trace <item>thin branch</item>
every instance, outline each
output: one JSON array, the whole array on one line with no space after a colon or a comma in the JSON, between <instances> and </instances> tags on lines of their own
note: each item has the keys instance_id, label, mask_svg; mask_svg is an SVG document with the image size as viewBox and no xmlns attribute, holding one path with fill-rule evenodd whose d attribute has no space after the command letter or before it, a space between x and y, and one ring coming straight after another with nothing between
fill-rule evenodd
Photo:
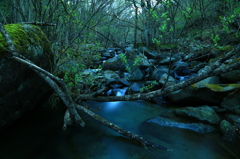
<instances>
[{"instance_id":1,"label":"thin branch","mask_svg":"<svg viewBox=\"0 0 240 159\"><path fill-rule=\"evenodd\" d=\"M45 22L20 22L24 24L29 24L43 26L56 26L56 24Z\"/></svg>"}]
</instances>

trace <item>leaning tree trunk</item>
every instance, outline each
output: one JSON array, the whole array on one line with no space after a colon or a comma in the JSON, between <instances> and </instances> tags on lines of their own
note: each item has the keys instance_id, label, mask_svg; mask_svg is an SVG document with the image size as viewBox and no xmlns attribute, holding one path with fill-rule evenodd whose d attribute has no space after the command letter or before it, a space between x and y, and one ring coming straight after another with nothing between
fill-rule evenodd
<instances>
[{"instance_id":1,"label":"leaning tree trunk","mask_svg":"<svg viewBox=\"0 0 240 159\"><path fill-rule=\"evenodd\" d=\"M85 113L92 117L96 120L100 122L104 125L123 135L128 137L142 144L145 148L150 147L152 147L164 150L171 151L171 149L152 143L146 140L140 136L124 129L123 129L115 124L112 123L101 117L83 106L77 104L73 102L72 98L69 93L67 89L67 87L63 80L57 77L45 70L37 66L32 62L17 52L12 41L12 40L5 29L1 23L0 24L0 31L2 34L7 43L8 47L9 50L11 54L11 58L28 66L40 76L49 84L62 100L67 107L68 108L64 116L64 124L63 129L66 129L66 127L74 122L75 122L81 125L80 126L84 127L85 125L84 121L83 121L78 112L77 109L84 112Z\"/></svg>"}]
</instances>

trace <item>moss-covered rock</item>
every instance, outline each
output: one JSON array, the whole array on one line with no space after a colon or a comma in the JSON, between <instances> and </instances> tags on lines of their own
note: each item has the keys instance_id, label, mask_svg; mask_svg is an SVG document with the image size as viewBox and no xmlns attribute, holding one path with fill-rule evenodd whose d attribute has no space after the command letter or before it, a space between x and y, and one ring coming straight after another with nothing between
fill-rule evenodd
<instances>
[{"instance_id":1,"label":"moss-covered rock","mask_svg":"<svg viewBox=\"0 0 240 159\"><path fill-rule=\"evenodd\" d=\"M189 117L200 121L205 122L209 124L218 124L220 123L220 119L219 117L214 110L210 107L206 105L205 106L195 107L187 107L176 109L175 112L177 114L184 117Z\"/></svg>"},{"instance_id":2,"label":"moss-covered rock","mask_svg":"<svg viewBox=\"0 0 240 159\"><path fill-rule=\"evenodd\" d=\"M200 82L187 87L186 87L183 89L170 93L167 95L169 100L174 103L176 103L182 105L204 105L208 104L213 105L219 105L226 96L230 93L240 88L240 84L208 84Z\"/></svg>"},{"instance_id":3,"label":"moss-covered rock","mask_svg":"<svg viewBox=\"0 0 240 159\"><path fill-rule=\"evenodd\" d=\"M42 104L46 96L46 94L50 89L43 79L42 79L33 71L27 67L27 66L9 58L11 55L8 51L7 45L1 34L0 34L0 83L1 87L0 92L0 129L4 127L17 120L23 114L31 110L38 105ZM11 37L16 48L17 52L23 55L32 61L37 65L49 71L52 71L54 66L54 58L51 49L50 44L45 34L37 27L32 25L22 24L11 24L9 25L5 25L5 27Z\"/></svg>"},{"instance_id":4,"label":"moss-covered rock","mask_svg":"<svg viewBox=\"0 0 240 159\"><path fill-rule=\"evenodd\" d=\"M235 113L240 114L240 89L235 90L234 92L230 93L225 97L221 103L221 106Z\"/></svg>"}]
</instances>

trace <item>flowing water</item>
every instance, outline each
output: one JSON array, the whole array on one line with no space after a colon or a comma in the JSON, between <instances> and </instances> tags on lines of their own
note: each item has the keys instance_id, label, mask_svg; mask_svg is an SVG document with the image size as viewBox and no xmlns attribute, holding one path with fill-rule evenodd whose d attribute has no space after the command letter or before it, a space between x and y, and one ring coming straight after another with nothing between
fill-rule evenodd
<instances>
[{"instance_id":1,"label":"flowing water","mask_svg":"<svg viewBox=\"0 0 240 159\"><path fill-rule=\"evenodd\" d=\"M112 130L100 124L96 121L83 114L86 124L85 129L78 126L73 126L64 131L62 129L64 111L57 109L42 108L34 111L34 115L29 115L19 121L13 126L7 130L1 133L0 144L0 159L159 159L231 159L240 158L240 144L232 144L224 141L218 133L206 134L199 134L189 131L173 128L168 128L164 127L156 129L153 127L145 127L142 123L148 119L167 112L166 106L160 106L142 101L134 101L130 102L92 102L88 103L91 109L108 120L119 125L121 127L141 135L151 141L167 147L173 149L173 151L167 151L151 148L147 150L137 143L120 135Z\"/></svg>"}]
</instances>

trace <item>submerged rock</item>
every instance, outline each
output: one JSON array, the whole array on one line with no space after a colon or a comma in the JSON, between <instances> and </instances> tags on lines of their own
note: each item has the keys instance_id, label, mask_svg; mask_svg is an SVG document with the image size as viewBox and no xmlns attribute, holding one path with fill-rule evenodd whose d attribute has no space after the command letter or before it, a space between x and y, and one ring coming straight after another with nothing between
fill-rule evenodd
<instances>
[{"instance_id":1,"label":"submerged rock","mask_svg":"<svg viewBox=\"0 0 240 159\"><path fill-rule=\"evenodd\" d=\"M225 97L221 103L221 106L226 109L238 114L240 114L240 89L239 89L235 91L231 93L230 93Z\"/></svg>"},{"instance_id":2,"label":"submerged rock","mask_svg":"<svg viewBox=\"0 0 240 159\"><path fill-rule=\"evenodd\" d=\"M178 122L168 119L161 117L157 117L150 119L145 122L149 123L153 123L158 125L159 126L172 127L177 128L190 130L201 133L209 133L214 131L215 129L215 128L209 125L207 125L199 123L182 123Z\"/></svg>"},{"instance_id":3,"label":"submerged rock","mask_svg":"<svg viewBox=\"0 0 240 159\"><path fill-rule=\"evenodd\" d=\"M176 114L186 117L191 117L200 121L205 122L211 124L216 124L220 123L220 119L219 117L211 107L207 106L202 106L198 107L188 107L177 109L175 111Z\"/></svg>"},{"instance_id":4,"label":"submerged rock","mask_svg":"<svg viewBox=\"0 0 240 159\"><path fill-rule=\"evenodd\" d=\"M168 94L167 97L168 98L170 102L175 103L182 105L202 105L209 104L218 105L222 102L223 98L227 96L230 93L240 88L240 84L208 84L200 82L184 88L180 90L178 90Z\"/></svg>"},{"instance_id":5,"label":"submerged rock","mask_svg":"<svg viewBox=\"0 0 240 159\"><path fill-rule=\"evenodd\" d=\"M222 122L221 120L220 128L224 138L225 139L229 141L234 141L236 138L236 133L234 128L228 121L224 120Z\"/></svg>"},{"instance_id":6,"label":"submerged rock","mask_svg":"<svg viewBox=\"0 0 240 159\"><path fill-rule=\"evenodd\" d=\"M27 66L17 61L7 58L11 56L7 49L7 44L0 33L0 84L1 88L0 93L0 129L4 127L9 125L15 121L25 113L30 111L35 107L42 104L46 99L49 92L50 88L46 82L39 76ZM15 45L17 52L23 55L32 61L37 65L48 71L52 71L54 66L54 58L52 53L50 44L45 34L37 27L32 25L20 24L12 24L4 26L10 35Z\"/></svg>"},{"instance_id":7,"label":"submerged rock","mask_svg":"<svg viewBox=\"0 0 240 159\"><path fill-rule=\"evenodd\" d=\"M240 70L232 70L234 71L230 71L226 73L221 74L221 77L223 81L234 83L240 82Z\"/></svg>"}]
</instances>

